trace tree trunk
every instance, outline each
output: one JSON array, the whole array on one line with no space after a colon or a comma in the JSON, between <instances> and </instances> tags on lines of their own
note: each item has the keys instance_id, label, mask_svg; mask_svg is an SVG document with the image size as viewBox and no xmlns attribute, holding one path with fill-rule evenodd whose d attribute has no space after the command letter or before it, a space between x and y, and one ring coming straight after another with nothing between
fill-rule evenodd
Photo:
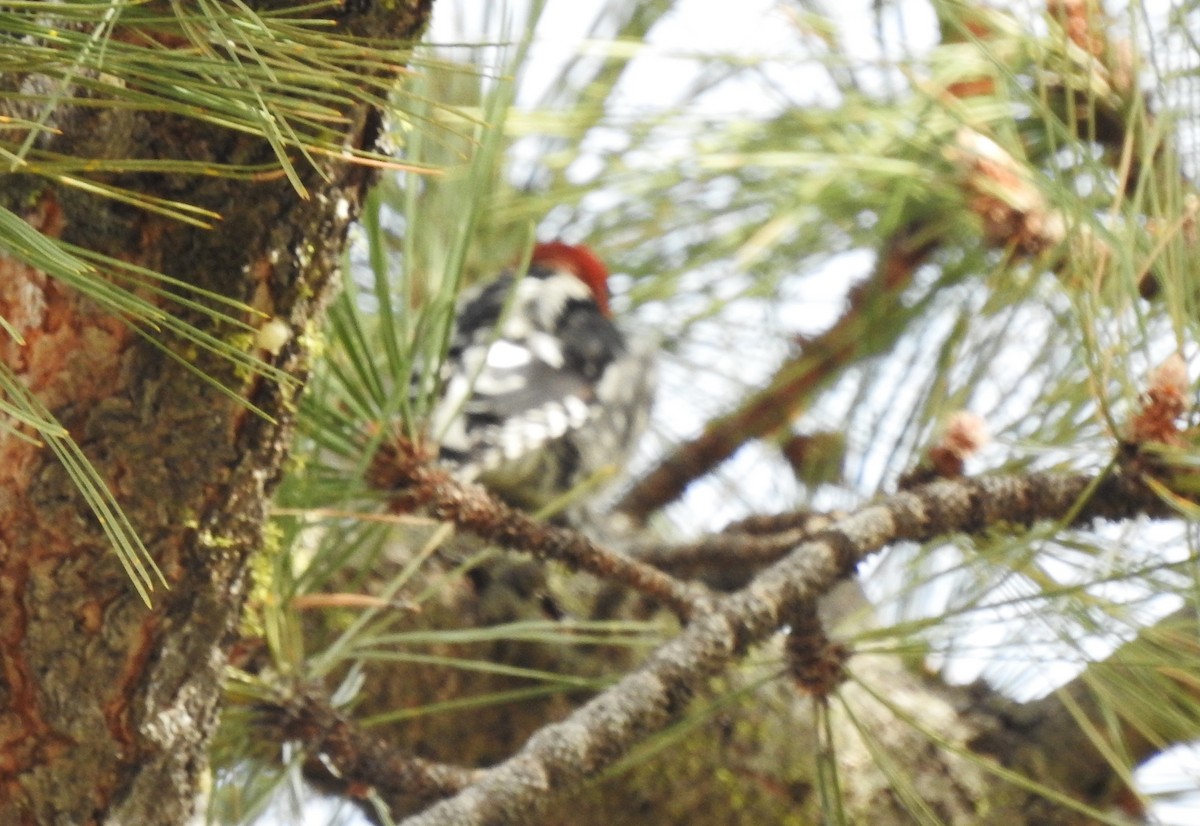
<instances>
[{"instance_id":1,"label":"tree trunk","mask_svg":"<svg viewBox=\"0 0 1200 826\"><path fill-rule=\"evenodd\" d=\"M196 205L221 215L212 229L202 229L38 179L7 177L0 201L41 232L242 301L286 324L292 335L276 356L257 352L295 379L289 385L239 375L229 363L188 342L163 336L158 342L241 394L274 419L260 417L209 385L73 290L7 257L0 257L0 313L23 339L22 344L0 331L0 360L56 415L101 474L168 580L145 607L76 485L49 449L0 432L0 823L173 823L187 819L207 770L206 750L217 720L225 654L246 595L248 557L261 546L267 505L291 439L294 403L305 378L309 343L305 332L330 298L347 231L371 176L360 166L332 160L299 172L310 197L304 200L282 175L266 181L151 173L108 180L156 197ZM99 158L177 158L218 163L270 164L274 150L261 139L170 114L59 105L49 123L58 130L38 147L66 155ZM388 5L350 4L338 23L381 37L411 38L425 25L430 0ZM345 144L369 148L379 127L379 113L361 105L346 112ZM234 335L198 312L186 320L217 337ZM38 76L7 76L2 82L11 89L36 88Z\"/></svg>"}]
</instances>

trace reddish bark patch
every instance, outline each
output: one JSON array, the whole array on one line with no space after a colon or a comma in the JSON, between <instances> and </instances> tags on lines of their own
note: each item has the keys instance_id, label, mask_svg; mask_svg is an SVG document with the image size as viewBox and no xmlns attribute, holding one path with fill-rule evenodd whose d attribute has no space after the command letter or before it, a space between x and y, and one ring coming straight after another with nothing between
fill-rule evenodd
<instances>
[{"instance_id":1,"label":"reddish bark patch","mask_svg":"<svg viewBox=\"0 0 1200 826\"><path fill-rule=\"evenodd\" d=\"M107 548L81 547L70 541L71 525L45 518L46 511L31 497L31 488L56 462L47 447L0 429L0 669L7 692L6 706L0 714L0 798L19 786L14 777L64 755L74 744L70 736L50 730L39 688L41 675L33 668L26 653L36 581L48 581L89 554L110 553ZM0 330L0 359L24 386L69 429L81 425L80 412L121 391L120 362L132 338L128 327L119 319L107 314L76 290L14 258L0 255L0 314L16 334ZM60 237L64 228L63 214L53 196L48 193L25 218L33 228L48 238ZM95 602L77 622L79 632L94 636L101 632L103 605ZM21 428L27 438L40 436L30 427Z\"/></svg>"}]
</instances>

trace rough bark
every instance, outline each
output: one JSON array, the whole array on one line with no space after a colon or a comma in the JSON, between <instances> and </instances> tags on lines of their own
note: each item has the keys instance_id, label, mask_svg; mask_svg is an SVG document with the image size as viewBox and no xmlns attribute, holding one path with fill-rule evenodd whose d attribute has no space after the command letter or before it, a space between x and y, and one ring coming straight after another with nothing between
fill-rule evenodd
<instances>
[{"instance_id":1,"label":"rough bark","mask_svg":"<svg viewBox=\"0 0 1200 826\"><path fill-rule=\"evenodd\" d=\"M303 200L286 180L237 180L171 175L125 176L118 183L151 195L206 207L222 217L210 231L36 180L7 178L0 200L42 232L240 300L286 323L293 335L277 356L259 353L296 379L290 386L240 376L222 360L167 337L162 343L243 394L275 420L270 422L230 400L70 289L8 258L0 258L0 312L24 338L23 345L0 333L0 357L65 425L112 489L170 584L144 606L75 485L48 449L0 433L0 823L181 823L189 815L207 767L206 749L217 718L225 651L245 597L248 556L261 545L266 505L291 441L293 403L306 373L309 326L330 296L347 229L371 176L339 160L300 171L311 197ZM63 106L52 114L57 132L42 147L62 154L99 158L178 158L249 164L271 162L273 150L262 140L173 115ZM430 12L428 0L382 5L351 4L340 23L382 36L413 37ZM365 106L346 111L346 145L369 146L378 127L378 113ZM197 313L187 320L217 336L231 334ZM8 77L5 84L36 83L36 77Z\"/></svg>"}]
</instances>

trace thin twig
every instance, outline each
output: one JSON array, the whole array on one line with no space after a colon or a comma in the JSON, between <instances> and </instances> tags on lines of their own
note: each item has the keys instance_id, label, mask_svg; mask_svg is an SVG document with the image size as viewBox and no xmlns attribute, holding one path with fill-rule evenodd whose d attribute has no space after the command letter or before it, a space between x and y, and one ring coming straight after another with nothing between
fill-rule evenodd
<instances>
[{"instance_id":1,"label":"thin twig","mask_svg":"<svg viewBox=\"0 0 1200 826\"><path fill-rule=\"evenodd\" d=\"M782 529L775 533L724 532L683 544L644 546L631 551L638 560L681 578L697 579L720 591L732 591L744 586L759 570L785 556L799 544L817 532L828 528L835 520L829 517L809 513L804 520L805 526ZM788 522L786 513L779 522Z\"/></svg>"},{"instance_id":2,"label":"thin twig","mask_svg":"<svg viewBox=\"0 0 1200 826\"><path fill-rule=\"evenodd\" d=\"M772 535L794 530L812 530L814 523L824 528L831 520L831 514L804 509L774 514L754 514L730 523L721 529L721 534Z\"/></svg>"},{"instance_id":3,"label":"thin twig","mask_svg":"<svg viewBox=\"0 0 1200 826\"><path fill-rule=\"evenodd\" d=\"M541 522L499 501L481 486L458 481L449 472L426 461L412 445L402 439L382 447L372 466L369 479L375 487L397 492L391 506L399 513L419 509L437 519L454 524L459 529L509 550L528 553L538 558L558 561L575 570L585 571L605 580L619 583L655 599L686 620L711 599L709 592L698 584L684 582L645 563L602 547L578 531Z\"/></svg>"}]
</instances>

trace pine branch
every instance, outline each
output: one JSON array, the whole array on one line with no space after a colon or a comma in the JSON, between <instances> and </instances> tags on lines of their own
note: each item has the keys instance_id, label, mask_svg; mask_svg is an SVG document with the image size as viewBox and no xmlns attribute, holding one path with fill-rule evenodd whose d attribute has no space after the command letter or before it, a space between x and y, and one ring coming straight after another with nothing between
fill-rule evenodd
<instances>
[{"instance_id":1,"label":"pine branch","mask_svg":"<svg viewBox=\"0 0 1200 826\"><path fill-rule=\"evenodd\" d=\"M499 501L481 486L459 482L447 471L426 462L410 444L402 439L380 449L368 477L378 489L399 491L391 506L398 512L425 511L435 518L454 524L457 528L507 549L532 554L535 558L556 560L575 570L586 571L606 580L617 582L659 601L685 620L708 603L709 597L702 586L683 582L651 566L600 546L578 531L541 522Z\"/></svg>"},{"instance_id":2,"label":"pine branch","mask_svg":"<svg viewBox=\"0 0 1200 826\"><path fill-rule=\"evenodd\" d=\"M1025 476L1002 476L934 482L865 506L794 549L788 556L754 578L747 587L714 603L708 611L694 617L683 632L652 655L643 666L557 724L544 727L511 759L481 774L478 781L455 797L406 822L413 826L532 822L559 795L613 764L636 743L680 717L698 687L736 661L750 646L761 643L875 552L897 541L922 541L957 533L977 533L1006 526L1029 526L1044 519L1082 526L1098 519L1125 520L1141 515L1169 519L1175 512L1137 479L1118 474L1099 478L1085 474L1036 473Z\"/></svg>"},{"instance_id":3,"label":"pine branch","mask_svg":"<svg viewBox=\"0 0 1200 826\"><path fill-rule=\"evenodd\" d=\"M817 532L828 528L838 516L799 511L751 520L743 520L752 531L732 525L720 532L686 543L671 545L649 545L634 549L633 554L638 560L676 576L702 580L711 587L727 591L742 587L756 571L788 554L791 550Z\"/></svg>"},{"instance_id":4,"label":"pine branch","mask_svg":"<svg viewBox=\"0 0 1200 826\"><path fill-rule=\"evenodd\" d=\"M698 437L679 445L624 495L614 509L639 522L681 496L688 486L720 465L747 441L768 435L789 424L815 395L850 364L874 354L895 339L889 336L885 342L872 342L867 332L895 303L916 270L935 247L925 234L914 228L890 238L880 256L880 262L872 276L853 290L845 313L823 334L804 343L801 353L785 361L763 389L742 403L738 409L709 423ZM894 325L896 335L904 325Z\"/></svg>"}]
</instances>

